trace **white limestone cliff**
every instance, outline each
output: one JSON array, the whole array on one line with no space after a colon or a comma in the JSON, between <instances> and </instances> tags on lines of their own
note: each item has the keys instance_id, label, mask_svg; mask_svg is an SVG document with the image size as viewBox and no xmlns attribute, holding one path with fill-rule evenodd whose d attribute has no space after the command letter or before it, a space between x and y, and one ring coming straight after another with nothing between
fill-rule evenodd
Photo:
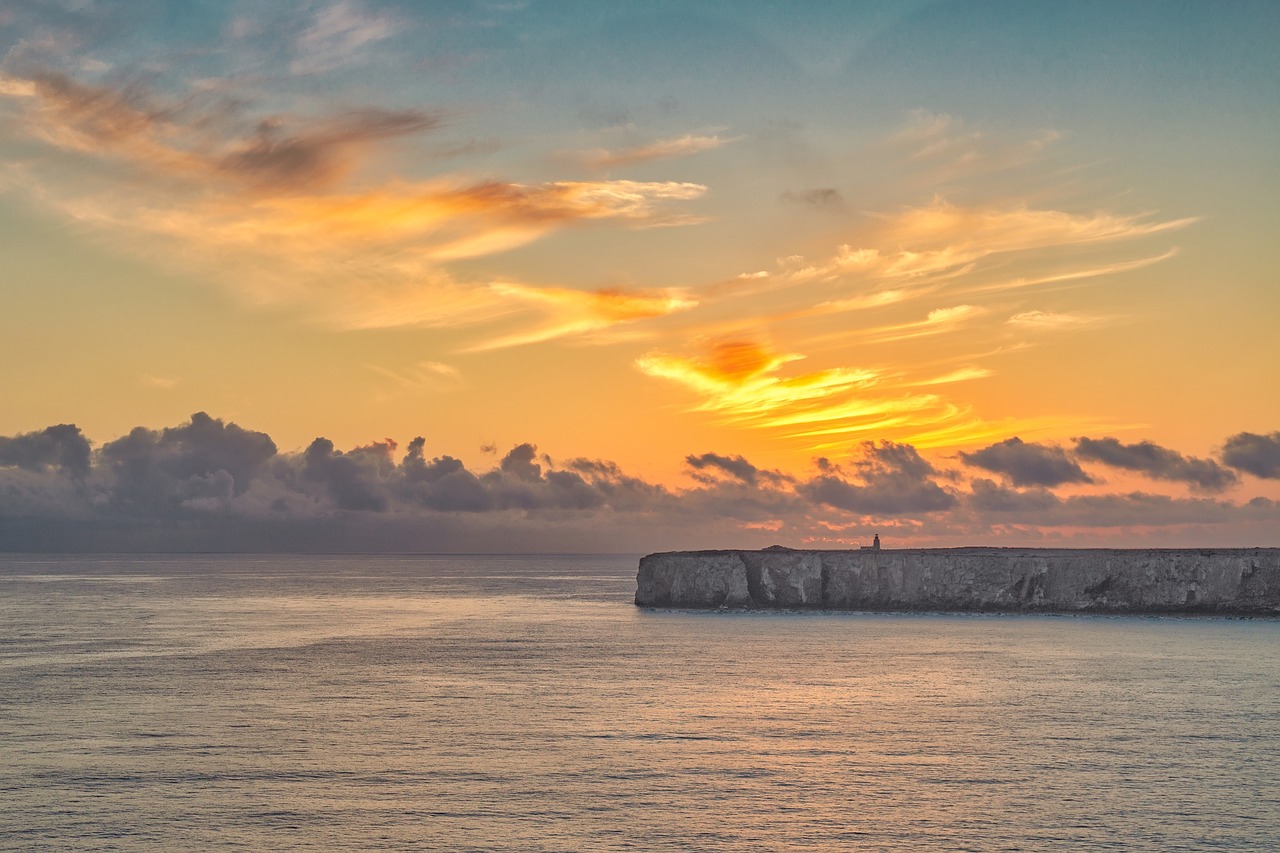
<instances>
[{"instance_id":1,"label":"white limestone cliff","mask_svg":"<svg viewBox=\"0 0 1280 853\"><path fill-rule=\"evenodd\" d=\"M919 611L1009 611L1155 613L1197 613L1280 616L1280 549L1057 549L960 548L838 551L796 550L668 552L648 555L640 560L635 601L640 606L690 608L760 608Z\"/></svg>"}]
</instances>

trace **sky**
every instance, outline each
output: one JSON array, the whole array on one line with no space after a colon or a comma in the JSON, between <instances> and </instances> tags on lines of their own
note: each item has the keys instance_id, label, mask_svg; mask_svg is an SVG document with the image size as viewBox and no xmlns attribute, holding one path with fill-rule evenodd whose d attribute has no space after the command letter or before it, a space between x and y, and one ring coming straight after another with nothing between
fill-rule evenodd
<instances>
[{"instance_id":1,"label":"sky","mask_svg":"<svg viewBox=\"0 0 1280 853\"><path fill-rule=\"evenodd\" d=\"M852 547L879 532L886 545L1280 546L1280 267L1273 244L1280 192L1280 7L1268 2L576 2L178 2L0 1L0 550L646 551L702 547Z\"/></svg>"}]
</instances>

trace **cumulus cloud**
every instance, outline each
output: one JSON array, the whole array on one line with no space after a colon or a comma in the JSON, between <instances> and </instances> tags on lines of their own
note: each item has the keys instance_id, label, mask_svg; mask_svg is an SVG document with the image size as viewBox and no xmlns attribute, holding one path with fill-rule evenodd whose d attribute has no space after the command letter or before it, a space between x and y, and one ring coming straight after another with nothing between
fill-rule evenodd
<instances>
[{"instance_id":1,"label":"cumulus cloud","mask_svg":"<svg viewBox=\"0 0 1280 853\"><path fill-rule=\"evenodd\" d=\"M822 458L803 476L762 468L740 454L712 451L686 456L690 480L676 487L649 482L606 460L577 458L558 463L531 443L514 444L486 470L473 470L457 457L427 454L427 440L416 437L402 450L388 438L344 450L322 436L299 452L280 453L268 435L197 412L187 423L160 429L140 427L94 450L74 426L0 438L0 548L14 550L400 550L651 550L674 547L756 547L777 542L834 547L868 540L873 529L902 543L965 544L1035 540L1056 531L1126 531L1138 540L1158 534L1163 545L1176 534L1192 545L1194 530L1218 530L1221 537L1277 531L1278 504L1263 496L1243 503L1142 493L1057 496L1041 485L1023 488L978 477L967 486L952 472L940 470L911 444L863 441L848 458Z\"/></svg>"},{"instance_id":2,"label":"cumulus cloud","mask_svg":"<svg viewBox=\"0 0 1280 853\"><path fill-rule=\"evenodd\" d=\"M70 424L61 424L49 427L41 431L22 434L11 437L0 437L0 466L15 466L35 471L56 467L78 478L83 478L89 472L91 445L77 426Z\"/></svg>"},{"instance_id":3,"label":"cumulus cloud","mask_svg":"<svg viewBox=\"0 0 1280 853\"><path fill-rule=\"evenodd\" d=\"M740 455L725 455L709 452L698 455L691 454L686 457L686 464L693 470L695 478L702 482L715 482L715 474L725 474L747 485L756 485L762 482L775 484L788 482L792 479L778 471L771 471L758 468Z\"/></svg>"},{"instance_id":4,"label":"cumulus cloud","mask_svg":"<svg viewBox=\"0 0 1280 853\"><path fill-rule=\"evenodd\" d=\"M868 515L894 515L928 513L949 509L956 504L956 496L933 481L938 472L913 446L882 440L879 444L869 441L861 443L862 456L852 464L854 483L845 478L842 471L825 459L819 459L819 475L800 486L801 493L815 501L835 508Z\"/></svg>"},{"instance_id":5,"label":"cumulus cloud","mask_svg":"<svg viewBox=\"0 0 1280 853\"><path fill-rule=\"evenodd\" d=\"M1068 457L1065 450L1058 446L1024 442L1015 436L974 452L960 452L959 457L967 465L1004 475L1016 486L1042 486L1051 487L1069 483L1092 483L1092 479L1075 461Z\"/></svg>"},{"instance_id":6,"label":"cumulus cloud","mask_svg":"<svg viewBox=\"0 0 1280 853\"><path fill-rule=\"evenodd\" d=\"M380 512L385 510L388 502L378 485L386 476L392 463L391 456L396 444L390 441L355 449L347 453L336 450L332 441L322 437L314 440L303 453L302 476L323 485L338 509L347 510Z\"/></svg>"},{"instance_id":7,"label":"cumulus cloud","mask_svg":"<svg viewBox=\"0 0 1280 853\"><path fill-rule=\"evenodd\" d=\"M1219 492L1236 484L1238 479L1232 472L1215 461L1186 456L1148 441L1124 445L1117 439L1109 437L1098 439L1084 437L1076 439L1075 455L1080 459L1097 462L1122 469L1140 472L1154 478L1188 483L1195 489L1211 492Z\"/></svg>"},{"instance_id":8,"label":"cumulus cloud","mask_svg":"<svg viewBox=\"0 0 1280 853\"><path fill-rule=\"evenodd\" d=\"M247 490L254 477L278 450L268 435L213 418L203 412L196 412L188 423L157 431L138 426L125 436L105 444L99 451L97 465L111 475L110 495L116 503L143 511L169 510L190 500L213 500L224 506Z\"/></svg>"},{"instance_id":9,"label":"cumulus cloud","mask_svg":"<svg viewBox=\"0 0 1280 853\"><path fill-rule=\"evenodd\" d=\"M1042 512L1059 506L1061 502L1053 493L1042 487L1025 490L1014 489L985 478L976 478L970 482L970 493L967 499L967 505L981 512L994 514L1003 517L1017 517L1029 512Z\"/></svg>"},{"instance_id":10,"label":"cumulus cloud","mask_svg":"<svg viewBox=\"0 0 1280 853\"><path fill-rule=\"evenodd\" d=\"M1223 448L1223 461L1231 467L1261 478L1280 479L1280 432L1261 434L1242 432L1228 438Z\"/></svg>"}]
</instances>

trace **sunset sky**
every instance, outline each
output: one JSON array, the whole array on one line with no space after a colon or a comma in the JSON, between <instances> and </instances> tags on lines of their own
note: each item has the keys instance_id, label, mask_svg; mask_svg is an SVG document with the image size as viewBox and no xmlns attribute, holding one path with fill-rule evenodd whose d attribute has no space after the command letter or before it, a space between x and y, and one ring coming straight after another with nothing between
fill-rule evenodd
<instances>
[{"instance_id":1,"label":"sunset sky","mask_svg":"<svg viewBox=\"0 0 1280 853\"><path fill-rule=\"evenodd\" d=\"M895 544L1280 545L1280 155L1280 5L1262 3L780 2L128 2L0 1L0 548L616 550L771 544L841 547L881 534Z\"/></svg>"}]
</instances>

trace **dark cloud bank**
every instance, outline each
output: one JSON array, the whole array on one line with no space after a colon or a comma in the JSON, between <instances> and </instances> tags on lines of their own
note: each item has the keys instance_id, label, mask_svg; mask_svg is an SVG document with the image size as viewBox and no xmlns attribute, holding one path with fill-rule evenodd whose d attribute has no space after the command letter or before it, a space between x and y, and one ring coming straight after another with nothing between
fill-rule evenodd
<instances>
[{"instance_id":1,"label":"dark cloud bank","mask_svg":"<svg viewBox=\"0 0 1280 853\"><path fill-rule=\"evenodd\" d=\"M762 469L741 456L710 452L686 457L689 484L676 490L628 475L612 462L582 458L554 461L530 444L515 445L488 471L475 471L449 455L430 455L424 438L415 438L402 450L390 439L343 451L321 437L299 452L281 452L269 435L199 413L183 424L158 430L141 427L95 448L74 424L0 438L0 551L631 552L700 547L757 547L776 542L797 546L836 547L881 533L890 544L1019 544L1280 545L1280 505L1265 497L1235 502L1208 495L1242 483L1242 475L1280 480L1280 434L1241 433L1226 440L1221 462L1187 457L1149 442L1125 445L1113 438L1077 439L1074 451L1012 438L958 457L966 468L941 470L907 444L863 442L845 462L819 458L804 476ZM1187 485L1200 496L1180 497L1143 492L1059 495L1052 488L1099 481L1082 461Z\"/></svg>"}]
</instances>

